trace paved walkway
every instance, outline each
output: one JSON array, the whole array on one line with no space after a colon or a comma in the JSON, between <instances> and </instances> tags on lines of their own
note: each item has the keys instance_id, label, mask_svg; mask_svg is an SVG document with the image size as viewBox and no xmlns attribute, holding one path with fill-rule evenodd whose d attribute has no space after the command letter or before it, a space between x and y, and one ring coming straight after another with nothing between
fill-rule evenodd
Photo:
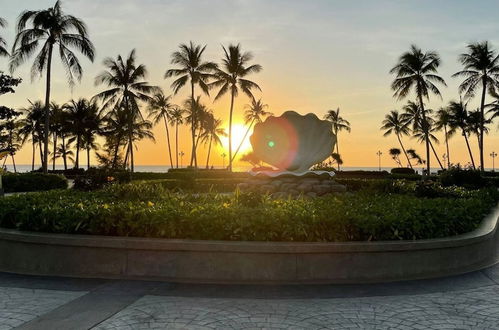
<instances>
[{"instance_id":1,"label":"paved walkway","mask_svg":"<svg viewBox=\"0 0 499 330\"><path fill-rule=\"evenodd\" d=\"M158 282L101 280L24 276L0 273L0 330L15 329L206 329L499 329L499 264L486 270L448 278L380 284L362 285L263 286L245 285L238 286L179 284Z\"/></svg>"}]
</instances>

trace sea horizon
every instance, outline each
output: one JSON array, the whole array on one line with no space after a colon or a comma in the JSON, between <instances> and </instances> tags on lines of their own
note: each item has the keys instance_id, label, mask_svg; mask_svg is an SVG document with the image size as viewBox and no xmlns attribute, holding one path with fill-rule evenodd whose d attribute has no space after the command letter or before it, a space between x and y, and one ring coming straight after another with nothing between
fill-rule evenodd
<instances>
[{"instance_id":1,"label":"sea horizon","mask_svg":"<svg viewBox=\"0 0 499 330\"><path fill-rule=\"evenodd\" d=\"M168 171L172 167L168 165L135 165L135 172L142 172L163 173ZM364 170L365 171L379 171L380 169L378 166L341 166L341 170L350 171ZM17 172L21 173L30 172L32 168L32 164L16 164ZM249 166L238 166L233 168L235 172L241 172L248 171L253 167ZM5 164L5 166L9 172L14 172L14 167L10 164ZM414 167L415 172L421 174L424 167L420 166L418 167ZM55 167L56 170L64 170L64 165L60 164L56 164ZM396 167L384 167L382 166L380 171L386 171L390 172L391 169ZM430 171L435 172L440 171L440 167L432 167ZM36 170L41 168L41 164L35 164L35 170ZM224 166L213 166L214 169L222 169ZM79 167L85 169L87 168L86 164ZM492 168L485 168L486 171L492 171ZM52 170L52 166L49 166L49 170ZM181 168L186 168L186 166L182 166ZM204 167L199 167L200 169L204 169Z\"/></svg>"}]
</instances>

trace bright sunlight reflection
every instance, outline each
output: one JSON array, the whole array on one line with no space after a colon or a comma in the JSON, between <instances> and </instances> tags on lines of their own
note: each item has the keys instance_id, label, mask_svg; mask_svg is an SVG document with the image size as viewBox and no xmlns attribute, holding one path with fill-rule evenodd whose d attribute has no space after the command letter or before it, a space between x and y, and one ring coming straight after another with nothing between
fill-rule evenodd
<instances>
[{"instance_id":1,"label":"bright sunlight reflection","mask_svg":"<svg viewBox=\"0 0 499 330\"><path fill-rule=\"evenodd\" d=\"M235 123L233 126L233 135L232 142L233 140L232 147L234 154L244 138L244 140L238 153L236 157L238 159L252 149L249 139L252 133L252 128L250 130L245 138L243 137L246 133L248 127L246 125L239 123ZM229 147L229 141L228 137L221 137L222 145L223 149L228 153ZM228 136L229 129L228 125L224 128Z\"/></svg>"}]
</instances>

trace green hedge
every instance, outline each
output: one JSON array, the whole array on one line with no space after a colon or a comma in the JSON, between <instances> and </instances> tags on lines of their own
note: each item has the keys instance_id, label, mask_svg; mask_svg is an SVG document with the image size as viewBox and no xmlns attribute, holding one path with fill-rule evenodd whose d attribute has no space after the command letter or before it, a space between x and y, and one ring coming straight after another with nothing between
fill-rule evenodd
<instances>
[{"instance_id":1,"label":"green hedge","mask_svg":"<svg viewBox=\"0 0 499 330\"><path fill-rule=\"evenodd\" d=\"M214 194L194 195L168 192L159 184L124 184L111 186L103 190L94 192L58 191L12 196L0 199L0 226L24 230L45 232L188 239L270 241L351 241L415 239L423 239L450 236L474 230L496 204L499 197L496 189L469 192L461 197L445 198L419 198L409 194L397 194L375 193L369 191L310 199L274 200L265 195L251 194L237 194L230 196Z\"/></svg>"},{"instance_id":2,"label":"green hedge","mask_svg":"<svg viewBox=\"0 0 499 330\"><path fill-rule=\"evenodd\" d=\"M57 189L67 189L68 185L67 179L63 176L53 174L31 173L19 173L17 174L10 173L2 175L2 180L5 193L18 192L24 192L43 191Z\"/></svg>"},{"instance_id":3,"label":"green hedge","mask_svg":"<svg viewBox=\"0 0 499 330\"><path fill-rule=\"evenodd\" d=\"M147 180L170 179L177 179L181 180L196 179L215 179L234 178L238 178L245 179L250 177L250 174L246 172L229 172L226 170L207 170L179 169L170 169L169 171L164 173L146 172L136 172L131 174L132 180Z\"/></svg>"}]
</instances>

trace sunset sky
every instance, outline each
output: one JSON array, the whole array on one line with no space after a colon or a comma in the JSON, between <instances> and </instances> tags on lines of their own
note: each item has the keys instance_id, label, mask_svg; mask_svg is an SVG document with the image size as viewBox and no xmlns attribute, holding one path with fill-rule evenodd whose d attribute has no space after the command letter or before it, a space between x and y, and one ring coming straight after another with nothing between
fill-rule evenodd
<instances>
[{"instance_id":1,"label":"sunset sky","mask_svg":"<svg viewBox=\"0 0 499 330\"><path fill-rule=\"evenodd\" d=\"M460 80L450 76L461 68L456 56L465 51L467 42L488 40L499 50L498 2L492 1L346 1L210 0L205 1L183 0L65 0L62 5L65 11L82 19L88 24L91 38L98 52L94 64L81 57L84 70L83 82L70 90L59 60L55 60L52 95L55 102L64 103L72 98L91 97L103 89L94 86L94 77L103 70L102 59L109 56L127 55L132 48L136 48L138 61L147 65L149 83L163 87L167 95L171 94L170 81L163 79L164 72L170 68L170 55L180 43L194 42L207 45L204 59L219 62L222 55L221 45L240 43L243 49L254 53L254 62L263 65L263 72L248 77L262 87L263 92L254 94L269 105L269 110L277 115L291 109L301 113L315 112L321 118L328 109L340 107L342 116L351 122L352 132L339 135L340 150L346 166L378 166L377 150L383 151L382 166L396 166L388 155L388 148L398 147L395 136L384 138L379 128L384 116L389 110L400 109L407 101L395 101L389 84L393 78L388 72L400 55L413 43L425 50L435 50L441 55L442 63L439 73L448 82L448 88L442 87L443 100L433 97L429 105L435 110L453 100L458 100L457 86ZM27 106L27 100L44 99L45 80L29 81L30 60L14 74L24 79L15 94L0 96L0 104L16 108ZM13 41L15 20L22 10L46 8L54 4L54 0L0 0L0 16L8 20L9 26L0 31L11 47ZM156 142L142 141L135 158L138 165L162 165L168 163L164 127L159 124L154 130ZM450 144L452 162L468 163L464 141L460 135L455 135ZM486 167L491 167L490 151L499 152L499 134L496 121L485 141ZM227 125L229 101L228 96L217 102L203 96L205 102ZM236 122L241 124L244 105L250 102L242 93L235 105ZM30 164L31 152L28 145L16 155L18 164ZM190 150L190 140L185 126L182 130L181 150L188 154ZM405 146L416 148L423 156L423 145L406 137ZM221 148L212 155L215 165L222 165ZM188 94L186 90L174 96L174 102L181 104ZM0 57L0 70L7 71L8 60ZM444 154L443 136L439 133L441 144L437 147L439 155ZM202 147L199 158L203 165L207 154ZM471 140L477 158L477 142L474 136ZM470 102L472 110L478 105L478 99Z\"/></svg>"}]
</instances>

